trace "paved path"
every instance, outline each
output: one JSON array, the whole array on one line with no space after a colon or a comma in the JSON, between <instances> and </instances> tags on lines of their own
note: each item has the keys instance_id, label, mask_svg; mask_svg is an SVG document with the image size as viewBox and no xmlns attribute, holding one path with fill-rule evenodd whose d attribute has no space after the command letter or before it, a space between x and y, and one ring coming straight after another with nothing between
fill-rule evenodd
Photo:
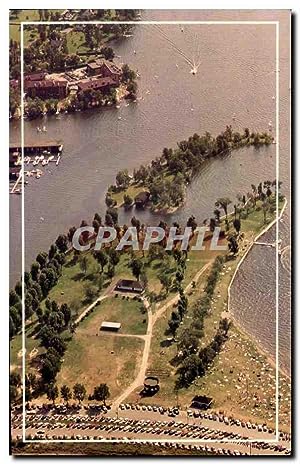
<instances>
[{"instance_id":1,"label":"paved path","mask_svg":"<svg viewBox=\"0 0 300 464\"><path fill-rule=\"evenodd\" d=\"M150 304L144 296L143 301L148 314L148 320L147 333L144 337L145 342L142 359L139 369L138 375L128 388L117 398L115 400L112 405L112 409L116 410L121 403L132 393L138 388L143 385L147 370L150 351L153 328L156 322L165 312L169 307L177 303L180 295L176 295L175 297L170 300L165 304L153 315ZM192 282L197 282L202 274L206 271L211 264L212 264L213 260L210 260L207 264L200 269L194 277L192 281L188 284L184 291L185 293L192 288Z\"/></svg>"}]
</instances>

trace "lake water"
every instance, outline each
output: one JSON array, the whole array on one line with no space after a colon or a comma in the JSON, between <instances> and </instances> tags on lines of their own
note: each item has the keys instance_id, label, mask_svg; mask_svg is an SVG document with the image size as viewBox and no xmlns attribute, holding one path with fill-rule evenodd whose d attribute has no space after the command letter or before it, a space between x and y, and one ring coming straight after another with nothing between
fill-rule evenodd
<instances>
[{"instance_id":1,"label":"lake water","mask_svg":"<svg viewBox=\"0 0 300 464\"><path fill-rule=\"evenodd\" d=\"M275 25L136 25L132 36L114 45L119 62L125 62L140 72L138 103L127 106L123 103L121 108L45 117L43 121L25 121L25 139L63 139L64 151L60 165L44 169L45 175L39 179L30 179L25 191L25 257L27 268L40 250L47 250L56 237L73 225L78 226L82 219L90 221L95 212L105 213L105 193L118 171L125 168L130 171L160 155L164 147L176 146L176 142L193 134L208 131L217 136L229 123L237 130L243 130L245 126L255 130L268 130L271 121L275 136ZM220 196L228 196L235 201L236 194L249 192L252 183L275 178L276 144L257 150L247 147L224 158L209 161L188 189L186 205L167 219L171 222L175 220L183 223L192 213L200 220L210 216L214 208L215 199ZM273 355L274 349L275 292L274 273L275 254L273 249L258 246L250 252L233 286L232 309L235 315L252 334L261 340L262 346ZM280 178L284 183L281 190L289 197L290 156L289 111L290 94L289 87L289 19L287 12L234 13L143 11L142 20L225 20L280 20ZM290 360L290 272L280 264L280 350L282 362L288 370ZM10 195L11 228L10 254L11 258L11 283L15 282L20 274L21 264L21 241L20 237L21 217L21 196ZM284 247L289 245L289 229L290 215L288 210L279 228ZM11 122L10 140L17 141L20 136L20 122ZM146 212L139 213L143 222L156 224L160 217ZM201 59L197 75L192 75L187 60L194 61ZM35 127L42 124L47 127L47 134L38 134ZM127 222L131 214L120 212L120 223ZM286 252L284 263L289 260Z\"/></svg>"}]
</instances>

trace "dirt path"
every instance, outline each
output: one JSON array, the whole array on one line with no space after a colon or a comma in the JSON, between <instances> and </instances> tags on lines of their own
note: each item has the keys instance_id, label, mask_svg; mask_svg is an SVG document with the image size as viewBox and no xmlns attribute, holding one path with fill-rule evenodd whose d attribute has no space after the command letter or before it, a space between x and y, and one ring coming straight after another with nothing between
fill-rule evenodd
<instances>
[{"instance_id":1,"label":"dirt path","mask_svg":"<svg viewBox=\"0 0 300 464\"><path fill-rule=\"evenodd\" d=\"M77 325L91 309L95 307L97 303L98 303L107 298L112 292L116 284L117 279L114 279L112 282L102 295L99 297L84 310L77 318L74 322Z\"/></svg>"},{"instance_id":2,"label":"dirt path","mask_svg":"<svg viewBox=\"0 0 300 464\"><path fill-rule=\"evenodd\" d=\"M148 320L147 333L144 337L145 343L141 362L138 375L128 388L113 402L112 407L113 409L117 409L120 404L134 391L139 387L143 385L148 365L148 360L150 352L151 342L152 338L153 328L156 322L164 313L169 307L178 302L179 296L177 295L165 304L153 315L149 302L144 298L143 301L148 313ZM211 264L212 264L213 260L210 260L207 264L200 269L189 284L186 287L184 291L185 293L192 288L192 282L197 282L202 274L206 271Z\"/></svg>"}]
</instances>

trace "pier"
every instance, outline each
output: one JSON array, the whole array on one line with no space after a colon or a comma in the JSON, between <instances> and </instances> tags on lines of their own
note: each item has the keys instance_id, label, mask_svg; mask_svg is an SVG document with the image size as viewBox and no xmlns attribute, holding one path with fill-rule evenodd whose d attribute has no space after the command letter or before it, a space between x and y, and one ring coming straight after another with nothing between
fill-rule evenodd
<instances>
[{"instance_id":1,"label":"pier","mask_svg":"<svg viewBox=\"0 0 300 464\"><path fill-rule=\"evenodd\" d=\"M37 166L41 163L43 167L49 164L49 162L54 162L58 165L62 156L63 145L60 140L48 140L50 141L26 142L24 145L24 151L23 164ZM22 178L21 170L22 166L22 148L20 143L10 143L9 148L9 180L15 182L9 193L16 193L20 194L21 190L16 188ZM43 171L36 169L31 170L27 168L24 172L24 175L29 177L35 175L38 180L43 175Z\"/></svg>"},{"instance_id":2,"label":"pier","mask_svg":"<svg viewBox=\"0 0 300 464\"><path fill-rule=\"evenodd\" d=\"M22 170L21 172L20 170L19 175L17 179L10 192L11 193L13 194L16 193L20 194L21 192L21 190L19 189L17 189L17 187L19 183L22 179Z\"/></svg>"},{"instance_id":3,"label":"pier","mask_svg":"<svg viewBox=\"0 0 300 464\"><path fill-rule=\"evenodd\" d=\"M55 154L57 155L61 153L63 149L63 145L61 141L49 140L51 141L42 141L26 143L24 145L24 156L29 155L40 154L44 154L50 152L50 154ZM17 153L21 155L22 149L21 143L10 143L9 150L10 156Z\"/></svg>"},{"instance_id":4,"label":"pier","mask_svg":"<svg viewBox=\"0 0 300 464\"><path fill-rule=\"evenodd\" d=\"M277 244L278 246L278 253L280 256L282 251L281 249L281 245L282 241L280 238L278 241L272 242L271 243L265 242L261 242L257 241L253 243L256 245L265 246L273 248L276 248Z\"/></svg>"}]
</instances>

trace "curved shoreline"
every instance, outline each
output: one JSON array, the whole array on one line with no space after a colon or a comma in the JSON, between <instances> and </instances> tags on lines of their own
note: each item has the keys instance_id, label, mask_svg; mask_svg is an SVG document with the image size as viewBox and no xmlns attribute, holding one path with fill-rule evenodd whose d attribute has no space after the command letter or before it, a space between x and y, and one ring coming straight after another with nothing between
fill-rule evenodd
<instances>
[{"instance_id":1,"label":"curved shoreline","mask_svg":"<svg viewBox=\"0 0 300 464\"><path fill-rule=\"evenodd\" d=\"M273 358L261 344L254 335L249 332L245 327L243 327L242 323L238 322L236 318L230 309L231 287L233 283L239 269L242 264L246 258L248 254L257 240L262 236L282 218L284 212L287 205L287 200L285 197L284 202L281 210L279 215L272 221L260 232L257 235L238 263L230 282L227 291L227 310L238 329L247 336L253 341L258 351L265 355L270 363L276 368L276 363ZM285 369L278 366L278 370L284 375L291 378L291 374L288 373Z\"/></svg>"}]
</instances>

